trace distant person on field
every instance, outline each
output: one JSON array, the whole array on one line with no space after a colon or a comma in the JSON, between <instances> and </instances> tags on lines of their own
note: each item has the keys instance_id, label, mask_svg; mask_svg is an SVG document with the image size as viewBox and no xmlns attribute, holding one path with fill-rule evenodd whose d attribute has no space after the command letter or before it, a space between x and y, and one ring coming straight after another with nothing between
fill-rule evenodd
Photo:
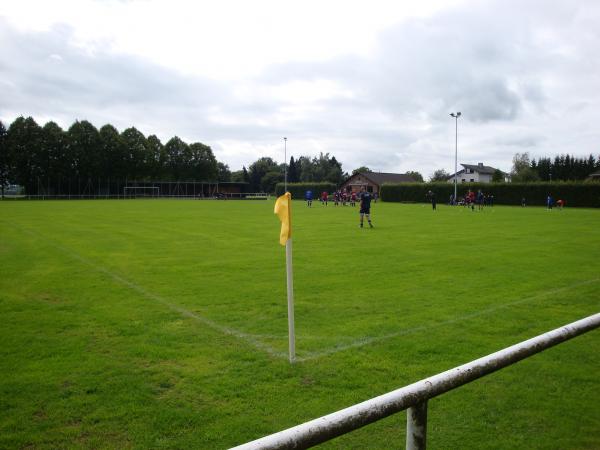
<instances>
[{"instance_id":1,"label":"distant person on field","mask_svg":"<svg viewBox=\"0 0 600 450\"><path fill-rule=\"evenodd\" d=\"M323 191L321 194L321 203L327 206L328 202L328 193L327 191Z\"/></svg>"},{"instance_id":2,"label":"distant person on field","mask_svg":"<svg viewBox=\"0 0 600 450\"><path fill-rule=\"evenodd\" d=\"M427 195L429 198L431 202L432 208L434 210L436 210L436 196L434 192L430 190L429 191Z\"/></svg>"},{"instance_id":3,"label":"distant person on field","mask_svg":"<svg viewBox=\"0 0 600 450\"><path fill-rule=\"evenodd\" d=\"M549 194L547 198L547 209L551 211L553 206L554 200L551 194Z\"/></svg>"},{"instance_id":4,"label":"distant person on field","mask_svg":"<svg viewBox=\"0 0 600 450\"><path fill-rule=\"evenodd\" d=\"M370 206L372 198L371 194L364 189L366 188L362 187L360 195L360 228L364 228L363 227L364 216L366 215L370 228L374 228L373 227L370 216Z\"/></svg>"},{"instance_id":5,"label":"distant person on field","mask_svg":"<svg viewBox=\"0 0 600 450\"><path fill-rule=\"evenodd\" d=\"M524 207L526 206L526 198L524 197L522 197L521 202L521 206Z\"/></svg>"},{"instance_id":6,"label":"distant person on field","mask_svg":"<svg viewBox=\"0 0 600 450\"><path fill-rule=\"evenodd\" d=\"M563 206L567 203L564 200L560 199L556 202L558 208L561 209L563 209Z\"/></svg>"},{"instance_id":7,"label":"distant person on field","mask_svg":"<svg viewBox=\"0 0 600 450\"><path fill-rule=\"evenodd\" d=\"M475 192L470 190L469 190L467 195L468 199L468 205L470 205L472 210L474 211L475 197Z\"/></svg>"},{"instance_id":8,"label":"distant person on field","mask_svg":"<svg viewBox=\"0 0 600 450\"><path fill-rule=\"evenodd\" d=\"M357 195L355 191L352 191L350 201L351 206L354 207L356 206Z\"/></svg>"},{"instance_id":9,"label":"distant person on field","mask_svg":"<svg viewBox=\"0 0 600 450\"><path fill-rule=\"evenodd\" d=\"M313 194L311 190L307 190L305 194L305 198L307 203L307 206L310 207L312 206Z\"/></svg>"},{"instance_id":10,"label":"distant person on field","mask_svg":"<svg viewBox=\"0 0 600 450\"><path fill-rule=\"evenodd\" d=\"M479 189L477 194L476 201L478 206L478 210L482 210L484 206L484 195L481 189Z\"/></svg>"},{"instance_id":11,"label":"distant person on field","mask_svg":"<svg viewBox=\"0 0 600 450\"><path fill-rule=\"evenodd\" d=\"M378 192L375 192L373 195L374 202L377 203L377 201L379 196Z\"/></svg>"}]
</instances>

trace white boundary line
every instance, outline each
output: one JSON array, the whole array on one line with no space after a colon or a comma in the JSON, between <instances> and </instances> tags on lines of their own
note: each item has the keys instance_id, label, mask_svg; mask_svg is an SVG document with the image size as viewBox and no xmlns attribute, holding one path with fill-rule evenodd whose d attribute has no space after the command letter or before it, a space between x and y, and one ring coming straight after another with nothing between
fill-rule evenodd
<instances>
[{"instance_id":1,"label":"white boundary line","mask_svg":"<svg viewBox=\"0 0 600 450\"><path fill-rule=\"evenodd\" d=\"M463 315L434 324L428 325L424 325L399 331L381 336L360 338L351 343L339 346L326 350L313 352L303 357L295 359L299 362L308 361L331 355L348 349L361 347L366 345L391 339L400 336L438 328L447 325L467 320L472 318L491 313L504 308L530 302L571 289L571 288L594 283L600 281L600 278L595 278L548 291L543 292L517 301L501 304Z\"/></svg>"},{"instance_id":2,"label":"white boundary line","mask_svg":"<svg viewBox=\"0 0 600 450\"><path fill-rule=\"evenodd\" d=\"M202 316L170 302L166 299L119 275L87 259L71 249L60 244L40 234L22 227L17 227L21 231L34 237L43 239L47 244L88 266L149 299L153 300L184 316L195 320L225 335L233 336L266 353L271 356L288 360L287 352L278 352L272 347L260 341L259 337L265 338L265 336L258 336L242 332L232 328L221 325ZM530 302L577 287L598 282L600 278L595 278L540 293L523 299L498 305L471 313L466 314L434 324L415 327L406 329L380 336L364 337L357 339L352 342L327 349L308 353L302 357L296 357L295 362L302 362L315 360L347 350L389 340L397 337L437 328L491 313L504 308ZM283 339L287 337L267 336L268 338ZM313 337L306 335L305 340Z\"/></svg>"},{"instance_id":3,"label":"white boundary line","mask_svg":"<svg viewBox=\"0 0 600 450\"><path fill-rule=\"evenodd\" d=\"M271 356L286 359L288 358L287 353L277 351L273 348L261 342L255 336L237 330L233 328L222 326L215 322L189 310L174 304L166 299L119 275L91 261L69 248L57 243L46 237L40 234L24 228L19 227L20 230L34 237L43 239L49 245L57 249L80 262L107 276L118 283L136 292L149 299L153 300L186 317L196 320L204 325L225 335L233 336L244 341L254 347L265 352Z\"/></svg>"}]
</instances>

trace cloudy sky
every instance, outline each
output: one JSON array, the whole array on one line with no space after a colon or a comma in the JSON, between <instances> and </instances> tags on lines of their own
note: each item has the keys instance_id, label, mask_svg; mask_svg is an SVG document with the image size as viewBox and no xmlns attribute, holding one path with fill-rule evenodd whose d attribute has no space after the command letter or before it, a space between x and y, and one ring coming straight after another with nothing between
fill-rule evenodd
<instances>
[{"instance_id":1,"label":"cloudy sky","mask_svg":"<svg viewBox=\"0 0 600 450\"><path fill-rule=\"evenodd\" d=\"M570 153L577 156L600 155L600 0L405 1L397 0L251 0L188 1L180 0L56 0L50 1L0 0L0 120L8 125L18 116L32 116L42 125L51 119L66 129L76 120L88 120L98 127L110 122L120 130L133 125L145 134L157 134L163 142L176 135L188 142L202 142L212 147L218 159L236 170L264 155L283 162L283 136L287 136L288 157L330 152L342 161L345 172L364 164L376 171L397 172L417 170L427 178L437 169L454 170L455 123L449 112L462 111L458 124L458 163L483 163L509 171L513 154L527 152L533 157Z\"/></svg>"}]
</instances>

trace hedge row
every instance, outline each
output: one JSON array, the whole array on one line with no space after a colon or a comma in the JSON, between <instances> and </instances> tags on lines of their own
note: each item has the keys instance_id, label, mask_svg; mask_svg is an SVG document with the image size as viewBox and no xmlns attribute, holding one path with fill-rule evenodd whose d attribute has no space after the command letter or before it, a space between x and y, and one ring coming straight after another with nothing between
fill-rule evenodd
<instances>
[{"instance_id":1,"label":"hedge row","mask_svg":"<svg viewBox=\"0 0 600 450\"><path fill-rule=\"evenodd\" d=\"M325 191L331 194L337 189L335 183L316 183L305 182L301 183L287 183L287 189L292 195L292 199L305 199L305 191L311 190L313 194L313 198L317 200L322 192ZM279 196L284 193L284 183L277 183L275 190L276 195Z\"/></svg>"},{"instance_id":2,"label":"hedge row","mask_svg":"<svg viewBox=\"0 0 600 450\"><path fill-rule=\"evenodd\" d=\"M476 192L480 189L487 195L494 195L494 204L520 205L523 197L528 205L545 205L547 197L550 193L555 201L561 199L565 201L567 206L584 207L600 207L600 183L562 182L540 182L538 183L464 183L458 184L457 193L458 200L464 197L466 192L470 189ZM455 192L453 183L437 182L439 183L418 183L384 184L381 189L381 200L389 202L429 202L427 194L430 190L435 193L438 203L448 203L451 195Z\"/></svg>"}]
</instances>

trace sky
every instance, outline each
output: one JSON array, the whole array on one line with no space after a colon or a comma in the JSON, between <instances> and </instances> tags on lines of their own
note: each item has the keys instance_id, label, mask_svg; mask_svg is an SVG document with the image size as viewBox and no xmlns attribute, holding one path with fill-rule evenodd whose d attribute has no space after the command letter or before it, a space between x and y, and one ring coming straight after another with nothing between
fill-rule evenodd
<instances>
[{"instance_id":1,"label":"sky","mask_svg":"<svg viewBox=\"0 0 600 450\"><path fill-rule=\"evenodd\" d=\"M288 157L334 155L348 173L361 165L380 172L418 171L427 179L438 168L453 174L456 149L459 165L483 163L509 172L514 154L527 152L533 158L567 153L575 156L600 155L600 2L596 0L506 0L496 1L438 0L413 2L398 0L301 0L230 0L208 1L158 0L0 0L0 119L7 127L18 116L32 116L41 126L52 119L66 130L75 120L88 120L98 128L109 123L121 130L133 126L146 135L155 134L165 143L173 136L211 146L217 159L236 171L265 155L283 163L285 149ZM448 114L461 111L458 123Z\"/></svg>"}]
</instances>

